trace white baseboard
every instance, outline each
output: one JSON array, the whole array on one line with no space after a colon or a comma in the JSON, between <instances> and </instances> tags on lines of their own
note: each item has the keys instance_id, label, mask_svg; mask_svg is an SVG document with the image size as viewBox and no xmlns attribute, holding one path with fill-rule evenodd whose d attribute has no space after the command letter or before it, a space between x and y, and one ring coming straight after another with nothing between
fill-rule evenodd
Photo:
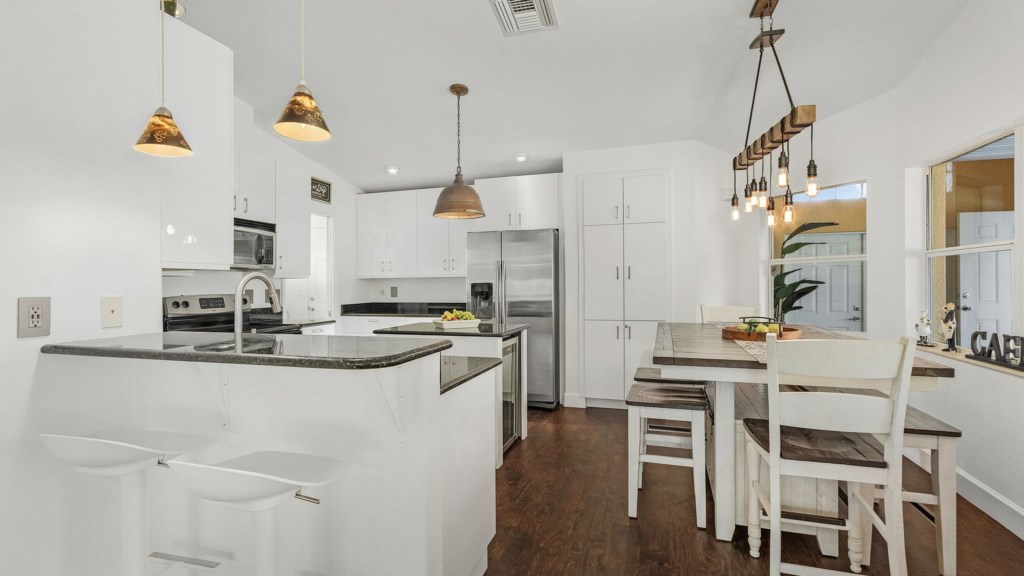
<instances>
[{"instance_id":1,"label":"white baseboard","mask_svg":"<svg viewBox=\"0 0 1024 576\"><path fill-rule=\"evenodd\" d=\"M579 394L565 393L563 397L563 406L570 408L587 408L586 398L578 395Z\"/></svg>"},{"instance_id":2,"label":"white baseboard","mask_svg":"<svg viewBox=\"0 0 1024 576\"><path fill-rule=\"evenodd\" d=\"M956 492L1024 541L1024 509L1006 498L976 478L958 467L956 471L958 476ZM921 449L913 448L904 448L904 455L921 468L930 473L931 462L929 452Z\"/></svg>"},{"instance_id":3,"label":"white baseboard","mask_svg":"<svg viewBox=\"0 0 1024 576\"><path fill-rule=\"evenodd\" d=\"M586 398L586 408L598 408L625 409L627 408L625 401L619 400L610 400L602 399Z\"/></svg>"}]
</instances>

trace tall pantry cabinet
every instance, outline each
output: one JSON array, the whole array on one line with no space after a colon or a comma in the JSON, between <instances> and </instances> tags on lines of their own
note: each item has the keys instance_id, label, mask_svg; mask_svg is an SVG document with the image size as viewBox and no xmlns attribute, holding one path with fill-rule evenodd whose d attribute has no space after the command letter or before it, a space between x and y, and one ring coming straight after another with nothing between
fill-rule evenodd
<instances>
[{"instance_id":1,"label":"tall pantry cabinet","mask_svg":"<svg viewBox=\"0 0 1024 576\"><path fill-rule=\"evenodd\" d=\"M586 398L624 400L637 367L650 361L658 323L668 317L668 232L666 223L668 176L664 171L616 177L585 177L582 181L583 214L584 362L584 393Z\"/></svg>"}]
</instances>

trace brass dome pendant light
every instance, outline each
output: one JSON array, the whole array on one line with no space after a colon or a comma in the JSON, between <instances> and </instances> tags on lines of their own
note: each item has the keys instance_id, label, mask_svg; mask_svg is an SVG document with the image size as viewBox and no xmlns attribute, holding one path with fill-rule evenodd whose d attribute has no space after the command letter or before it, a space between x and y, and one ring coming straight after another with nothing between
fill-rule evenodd
<instances>
[{"instance_id":1,"label":"brass dome pendant light","mask_svg":"<svg viewBox=\"0 0 1024 576\"><path fill-rule=\"evenodd\" d=\"M164 105L164 20L165 4L164 0L159 0L160 14L160 38L161 56L160 79L160 98L161 104L155 111L148 121L144 130L134 146L134 150L151 155L163 157L181 157L194 155L192 150L179 129L171 113Z\"/></svg>"},{"instance_id":2,"label":"brass dome pendant light","mask_svg":"<svg viewBox=\"0 0 1024 576\"><path fill-rule=\"evenodd\" d=\"M300 42L300 82L292 95L274 126L274 130L282 136L299 141L312 142L326 141L331 138L331 134L325 122L323 115L305 82L305 0L300 0L301 23Z\"/></svg>"},{"instance_id":3,"label":"brass dome pendant light","mask_svg":"<svg viewBox=\"0 0 1024 576\"><path fill-rule=\"evenodd\" d=\"M443 189L438 198L432 215L439 218L466 219L479 218L486 216L478 194L475 189L465 183L461 169L461 97L468 95L469 91L465 85L459 84L453 84L448 90L457 97L457 171L453 184Z\"/></svg>"}]
</instances>

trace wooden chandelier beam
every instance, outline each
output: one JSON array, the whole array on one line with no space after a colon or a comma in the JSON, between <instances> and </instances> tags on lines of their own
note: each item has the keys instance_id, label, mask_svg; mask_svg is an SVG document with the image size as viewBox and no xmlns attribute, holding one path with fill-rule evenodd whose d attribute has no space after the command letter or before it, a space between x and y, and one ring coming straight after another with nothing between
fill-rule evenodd
<instances>
[{"instance_id":1,"label":"wooden chandelier beam","mask_svg":"<svg viewBox=\"0 0 1024 576\"><path fill-rule=\"evenodd\" d=\"M770 17L773 13L779 1L780 0L755 0L749 17L757 19Z\"/></svg>"},{"instance_id":2,"label":"wooden chandelier beam","mask_svg":"<svg viewBox=\"0 0 1024 576\"><path fill-rule=\"evenodd\" d=\"M813 124L816 119L816 105L801 105L794 108L770 129L754 141L733 160L733 170L743 170L753 165L759 160Z\"/></svg>"}]
</instances>

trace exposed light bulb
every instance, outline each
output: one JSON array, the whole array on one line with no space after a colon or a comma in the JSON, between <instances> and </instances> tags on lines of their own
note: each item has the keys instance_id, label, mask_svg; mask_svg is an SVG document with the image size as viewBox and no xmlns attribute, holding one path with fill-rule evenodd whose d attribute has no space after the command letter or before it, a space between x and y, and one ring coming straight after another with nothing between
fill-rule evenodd
<instances>
[{"instance_id":1,"label":"exposed light bulb","mask_svg":"<svg viewBox=\"0 0 1024 576\"><path fill-rule=\"evenodd\" d=\"M775 212L774 207L774 198L768 200L767 209L767 224L770 228L776 224Z\"/></svg>"},{"instance_id":2,"label":"exposed light bulb","mask_svg":"<svg viewBox=\"0 0 1024 576\"><path fill-rule=\"evenodd\" d=\"M731 201L731 206L732 210L731 212L732 216L732 220L739 220L739 201L738 197L734 191Z\"/></svg>"},{"instance_id":3,"label":"exposed light bulb","mask_svg":"<svg viewBox=\"0 0 1024 576\"><path fill-rule=\"evenodd\" d=\"M807 192L808 197L813 197L818 194L817 171L817 167L814 160L812 159L808 163L807 178Z\"/></svg>"},{"instance_id":4,"label":"exposed light bulb","mask_svg":"<svg viewBox=\"0 0 1024 576\"><path fill-rule=\"evenodd\" d=\"M752 199L745 201L745 207L744 211L747 213L751 213L753 209L754 205L753 201Z\"/></svg>"},{"instance_id":5,"label":"exposed light bulb","mask_svg":"<svg viewBox=\"0 0 1024 576\"><path fill-rule=\"evenodd\" d=\"M768 198L766 194L763 194L759 196L758 201L758 207L763 209L768 207Z\"/></svg>"},{"instance_id":6,"label":"exposed light bulb","mask_svg":"<svg viewBox=\"0 0 1024 576\"><path fill-rule=\"evenodd\" d=\"M786 206L783 215L783 221L786 223L791 223L794 217L792 207L790 206Z\"/></svg>"},{"instance_id":7,"label":"exposed light bulb","mask_svg":"<svg viewBox=\"0 0 1024 576\"><path fill-rule=\"evenodd\" d=\"M732 209L732 220L739 220L740 214L738 207Z\"/></svg>"}]
</instances>

